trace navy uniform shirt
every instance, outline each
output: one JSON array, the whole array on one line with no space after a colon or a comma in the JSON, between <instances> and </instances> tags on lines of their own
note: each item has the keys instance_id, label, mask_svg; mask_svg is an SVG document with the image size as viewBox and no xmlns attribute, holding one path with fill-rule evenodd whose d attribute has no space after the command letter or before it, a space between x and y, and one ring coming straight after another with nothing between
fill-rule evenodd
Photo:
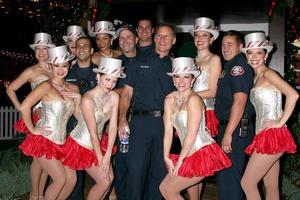
<instances>
[{"instance_id":1,"label":"navy uniform shirt","mask_svg":"<svg viewBox=\"0 0 300 200\"><path fill-rule=\"evenodd\" d=\"M253 84L254 73L250 65L248 64L246 59L242 53L240 53L232 59L225 63L223 71L220 78L219 77L216 95L216 100L215 109L218 120L229 120L230 113L234 98L233 97L234 93L242 92L249 95L251 89ZM252 105L248 99L246 111L251 115L252 111Z\"/></svg>"},{"instance_id":2,"label":"navy uniform shirt","mask_svg":"<svg viewBox=\"0 0 300 200\"><path fill-rule=\"evenodd\" d=\"M66 78L66 81L72 83L79 86L80 94L82 95L89 90L93 88L97 85L96 75L97 74L92 71L93 68L97 68L97 65L96 65L92 63L91 64L89 67L85 68L80 68L77 63L75 63L70 70ZM72 116L69 120L68 124L67 125L67 133L69 134L73 129L76 125L77 120L76 120L74 116Z\"/></svg>"},{"instance_id":3,"label":"navy uniform shirt","mask_svg":"<svg viewBox=\"0 0 300 200\"><path fill-rule=\"evenodd\" d=\"M96 77L96 73L93 72L92 69L97 67L98 66L92 63L91 64L89 67L85 68L80 68L77 63L73 65L68 74L66 78L66 81L72 83L73 83L79 87L80 93L82 95L89 90L93 88L97 85Z\"/></svg>"},{"instance_id":4,"label":"navy uniform shirt","mask_svg":"<svg viewBox=\"0 0 300 200\"><path fill-rule=\"evenodd\" d=\"M134 88L133 96L134 106L134 110L163 110L164 104L164 100L167 94L175 90L173 83L172 78L165 73L172 71L172 67L171 58L168 56L161 58L159 56L153 49L146 54L139 54L134 60L131 65L127 70L127 77L125 80L125 84L130 86Z\"/></svg>"},{"instance_id":5,"label":"navy uniform shirt","mask_svg":"<svg viewBox=\"0 0 300 200\"><path fill-rule=\"evenodd\" d=\"M128 68L132 63L136 57L128 57L123 54L119 57L117 58L122 60L123 73L124 72L126 74L127 74L127 70ZM124 84L125 79L123 78L119 78L117 83L116 88L121 88L125 85Z\"/></svg>"}]
</instances>

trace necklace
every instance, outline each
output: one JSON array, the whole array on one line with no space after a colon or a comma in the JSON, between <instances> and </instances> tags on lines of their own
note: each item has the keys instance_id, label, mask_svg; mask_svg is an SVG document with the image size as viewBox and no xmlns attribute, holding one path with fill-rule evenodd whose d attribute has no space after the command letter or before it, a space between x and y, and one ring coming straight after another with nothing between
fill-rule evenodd
<instances>
[{"instance_id":1,"label":"necklace","mask_svg":"<svg viewBox=\"0 0 300 200\"><path fill-rule=\"evenodd\" d=\"M64 89L66 84L65 81L62 85L60 84L55 83L53 80L51 82L53 87L55 88L60 92L62 92Z\"/></svg>"},{"instance_id":2,"label":"necklace","mask_svg":"<svg viewBox=\"0 0 300 200\"><path fill-rule=\"evenodd\" d=\"M112 58L113 54L113 51L111 50L110 49L110 53L111 54L107 55L102 52L99 53L104 57L111 58Z\"/></svg>"}]
</instances>

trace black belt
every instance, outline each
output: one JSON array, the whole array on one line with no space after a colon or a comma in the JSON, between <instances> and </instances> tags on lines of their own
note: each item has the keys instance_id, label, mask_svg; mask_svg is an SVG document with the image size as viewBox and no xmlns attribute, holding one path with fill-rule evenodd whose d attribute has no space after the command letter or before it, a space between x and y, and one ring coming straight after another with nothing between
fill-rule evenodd
<instances>
[{"instance_id":1,"label":"black belt","mask_svg":"<svg viewBox=\"0 0 300 200\"><path fill-rule=\"evenodd\" d=\"M133 113L133 115L150 116L155 117L162 117L163 113L163 110L134 110Z\"/></svg>"},{"instance_id":2,"label":"black belt","mask_svg":"<svg viewBox=\"0 0 300 200\"><path fill-rule=\"evenodd\" d=\"M223 125L223 126L228 124L228 121L230 120L220 120L219 123L219 125Z\"/></svg>"}]
</instances>

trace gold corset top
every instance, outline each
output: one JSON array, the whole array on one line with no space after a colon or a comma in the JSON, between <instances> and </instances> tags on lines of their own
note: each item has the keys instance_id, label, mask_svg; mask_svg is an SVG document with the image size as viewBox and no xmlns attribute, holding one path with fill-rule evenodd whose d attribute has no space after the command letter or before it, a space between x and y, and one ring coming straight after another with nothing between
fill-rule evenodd
<instances>
[{"instance_id":1,"label":"gold corset top","mask_svg":"<svg viewBox=\"0 0 300 200\"><path fill-rule=\"evenodd\" d=\"M76 142L82 146L91 150L93 150L93 146L90 138L90 134L88 130L87 126L81 113L78 123L71 133L70 135ZM99 139L101 138L103 130L105 124L108 120L110 115L101 111L95 111L95 116L98 132Z\"/></svg>"},{"instance_id":2,"label":"gold corset top","mask_svg":"<svg viewBox=\"0 0 300 200\"><path fill-rule=\"evenodd\" d=\"M202 70L201 73L196 79L193 86L193 91L198 92L205 90L207 90L209 86L209 75L207 71ZM214 98L207 98L202 100L204 101L207 110L213 110L214 108Z\"/></svg>"},{"instance_id":3,"label":"gold corset top","mask_svg":"<svg viewBox=\"0 0 300 200\"><path fill-rule=\"evenodd\" d=\"M256 114L256 134L260 131L263 124L265 120L277 120L281 118L283 113L282 108L282 95L280 91L278 90L266 88L258 87L251 89L250 98L251 102L254 106Z\"/></svg>"},{"instance_id":4,"label":"gold corset top","mask_svg":"<svg viewBox=\"0 0 300 200\"><path fill-rule=\"evenodd\" d=\"M211 136L206 129L204 112L203 110L202 118L200 124L195 141L189 153L189 155L190 155L204 146L215 142L212 138ZM176 130L177 130L181 144L183 144L183 142L187 135L187 112L186 110L182 110L172 114L172 123Z\"/></svg>"},{"instance_id":5,"label":"gold corset top","mask_svg":"<svg viewBox=\"0 0 300 200\"><path fill-rule=\"evenodd\" d=\"M37 127L48 127L46 128L52 131L52 133L48 135L42 135L47 138L53 142L60 145L65 143L66 135L66 129L67 123L70 117L73 113L75 108L74 104L75 103L70 101L56 100L52 100L48 101L41 101L42 107L43 117L38 120Z\"/></svg>"}]
</instances>

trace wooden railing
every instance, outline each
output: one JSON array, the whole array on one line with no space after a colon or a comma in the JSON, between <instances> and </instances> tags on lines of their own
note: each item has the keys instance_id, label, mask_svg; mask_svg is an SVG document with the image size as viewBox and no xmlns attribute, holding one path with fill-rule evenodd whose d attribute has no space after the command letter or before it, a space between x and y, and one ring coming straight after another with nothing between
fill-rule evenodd
<instances>
[{"instance_id":1,"label":"wooden railing","mask_svg":"<svg viewBox=\"0 0 300 200\"><path fill-rule=\"evenodd\" d=\"M15 108L11 107L0 107L0 140L9 140L14 139L17 134L17 132L13 127L14 123L20 118L21 114L21 113L16 110Z\"/></svg>"}]
</instances>

